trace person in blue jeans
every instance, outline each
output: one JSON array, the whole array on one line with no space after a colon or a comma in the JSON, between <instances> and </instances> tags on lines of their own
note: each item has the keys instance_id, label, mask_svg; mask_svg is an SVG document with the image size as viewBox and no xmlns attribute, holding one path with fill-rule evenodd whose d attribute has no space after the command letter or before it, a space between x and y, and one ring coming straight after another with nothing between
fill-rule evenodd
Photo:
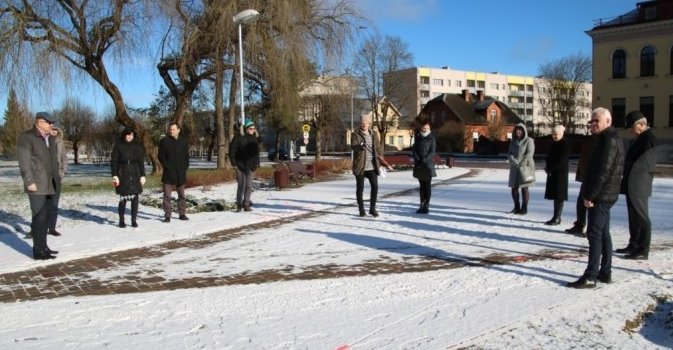
<instances>
[{"instance_id":1,"label":"person in blue jeans","mask_svg":"<svg viewBox=\"0 0 673 350\"><path fill-rule=\"evenodd\" d=\"M593 151L584 183L583 200L585 205L588 209L588 220L587 235L589 243L589 255L587 267L583 275L576 281L568 283L567 286L573 288L594 288L597 280L606 283L611 283L612 245L610 233L610 210L617 200L619 196L624 159L624 149L623 144L616 130L612 125L611 114L609 110L599 107L592 112L590 128L592 134L597 135L596 145Z\"/></svg>"}]
</instances>

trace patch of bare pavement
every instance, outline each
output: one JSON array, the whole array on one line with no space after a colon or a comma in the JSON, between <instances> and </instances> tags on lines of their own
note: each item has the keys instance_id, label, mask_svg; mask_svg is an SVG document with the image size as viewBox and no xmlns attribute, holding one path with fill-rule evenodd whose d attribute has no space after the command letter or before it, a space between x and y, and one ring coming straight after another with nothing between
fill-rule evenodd
<instances>
[{"instance_id":1,"label":"patch of bare pavement","mask_svg":"<svg viewBox=\"0 0 673 350\"><path fill-rule=\"evenodd\" d=\"M394 260L382 255L375 259L352 265L321 264L304 267L296 272L293 265L288 265L282 268L264 270L256 272L217 276L204 272L202 276L191 276L183 278L162 278L162 271L141 269L103 281L90 275L96 271L114 271L143 259L157 258L179 249L198 249L245 235L303 220L329 214L332 210L349 205L342 205L332 208L220 231L193 238L172 241L152 246L131 249L48 265L43 267L0 275L0 302L4 303L74 296L87 296L147 292L246 284L257 284L281 281L317 279L386 274L393 274L483 266L502 265L547 259L572 259L585 255L588 250L556 250L544 249L532 254L514 256L501 254L492 254L484 256L459 256L448 253L444 256L408 256L402 261ZM435 183L433 186L450 183L460 178L477 175L478 169L470 172L457 178ZM383 197L395 197L414 191L414 189L390 194ZM673 248L668 246L651 247L653 250Z\"/></svg>"}]
</instances>

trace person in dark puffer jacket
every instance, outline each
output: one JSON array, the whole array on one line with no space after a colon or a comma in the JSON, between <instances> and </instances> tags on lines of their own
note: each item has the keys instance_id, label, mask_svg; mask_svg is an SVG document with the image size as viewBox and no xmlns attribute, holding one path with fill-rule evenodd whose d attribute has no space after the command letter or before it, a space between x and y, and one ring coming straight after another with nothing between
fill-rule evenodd
<instances>
[{"instance_id":1,"label":"person in dark puffer jacket","mask_svg":"<svg viewBox=\"0 0 673 350\"><path fill-rule=\"evenodd\" d=\"M137 221L137 217L139 201L139 196L143 191L143 186L145 183L145 170L144 165L146 153L144 147L135 136L135 132L132 128L128 127L123 130L120 138L113 148L111 155L110 166L116 193L121 197L118 206L119 222L118 224L120 228L126 227L125 220L126 201L131 201L131 227L138 227Z\"/></svg>"},{"instance_id":2,"label":"person in dark puffer jacket","mask_svg":"<svg viewBox=\"0 0 673 350\"><path fill-rule=\"evenodd\" d=\"M251 120L247 120L244 125L244 135L239 136L235 136L230 145L230 160L232 165L236 170L237 180L238 184L236 198L236 211L240 213L241 209L247 211L251 211L251 200L252 184L255 170L260 166L259 151L259 144L255 126Z\"/></svg>"},{"instance_id":3,"label":"person in dark puffer jacket","mask_svg":"<svg viewBox=\"0 0 673 350\"><path fill-rule=\"evenodd\" d=\"M606 283L611 283L612 244L610 233L610 210L617 200L619 195L624 159L624 149L622 141L612 124L610 111L604 108L596 108L592 113L591 124L590 128L593 135L597 135L597 139L588 168L584 184L584 203L588 210L588 224L587 235L589 242L589 257L587 267L583 275L577 281L568 283L568 287L575 288L591 288L595 287L596 280Z\"/></svg>"},{"instance_id":4,"label":"person in dark puffer jacket","mask_svg":"<svg viewBox=\"0 0 673 350\"><path fill-rule=\"evenodd\" d=\"M424 121L415 136L412 152L414 161L413 176L419 180L420 206L416 213L429 214L429 203L431 196L431 183L432 177L436 177L436 173L434 165L434 159L436 151L436 141L431 133L429 121Z\"/></svg>"}]
</instances>

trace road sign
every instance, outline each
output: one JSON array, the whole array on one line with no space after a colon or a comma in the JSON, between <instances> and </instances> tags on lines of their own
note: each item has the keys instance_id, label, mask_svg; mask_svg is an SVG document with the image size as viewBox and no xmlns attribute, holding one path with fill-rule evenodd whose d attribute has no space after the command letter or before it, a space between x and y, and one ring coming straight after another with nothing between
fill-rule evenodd
<instances>
[{"instance_id":1,"label":"road sign","mask_svg":"<svg viewBox=\"0 0 673 350\"><path fill-rule=\"evenodd\" d=\"M306 133L310 132L310 126L308 124L304 124L302 128L302 130L305 134Z\"/></svg>"}]
</instances>

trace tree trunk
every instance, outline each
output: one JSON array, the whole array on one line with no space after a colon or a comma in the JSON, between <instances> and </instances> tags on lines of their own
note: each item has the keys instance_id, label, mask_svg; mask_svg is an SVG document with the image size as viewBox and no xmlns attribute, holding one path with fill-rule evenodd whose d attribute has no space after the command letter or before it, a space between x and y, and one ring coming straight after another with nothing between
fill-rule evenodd
<instances>
[{"instance_id":1,"label":"tree trunk","mask_svg":"<svg viewBox=\"0 0 673 350\"><path fill-rule=\"evenodd\" d=\"M321 152L322 138L322 134L321 129L316 127L315 134L316 154L315 158L318 162L321 158Z\"/></svg>"},{"instance_id":2,"label":"tree trunk","mask_svg":"<svg viewBox=\"0 0 673 350\"><path fill-rule=\"evenodd\" d=\"M79 164L78 157L78 151L79 147L78 142L73 142L73 146L74 158L74 164Z\"/></svg>"}]
</instances>

